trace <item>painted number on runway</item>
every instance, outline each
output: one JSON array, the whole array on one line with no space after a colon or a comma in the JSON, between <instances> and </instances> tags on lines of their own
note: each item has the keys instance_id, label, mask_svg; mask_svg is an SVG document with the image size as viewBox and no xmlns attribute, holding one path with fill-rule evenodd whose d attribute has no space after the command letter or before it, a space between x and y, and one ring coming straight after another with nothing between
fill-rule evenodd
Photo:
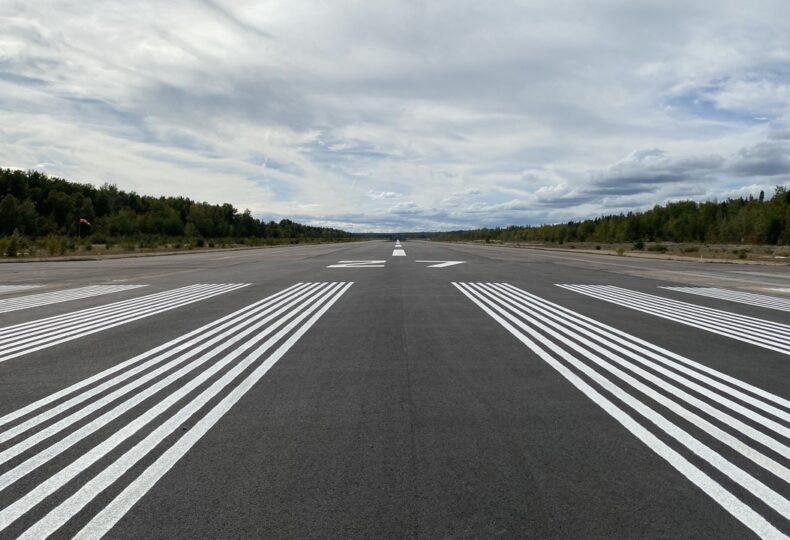
<instances>
[{"instance_id":1,"label":"painted number on runway","mask_svg":"<svg viewBox=\"0 0 790 540\"><path fill-rule=\"evenodd\" d=\"M384 268L386 261L384 260L361 260L357 261L340 261L336 264L328 265L327 268Z\"/></svg>"},{"instance_id":2,"label":"painted number on runway","mask_svg":"<svg viewBox=\"0 0 790 540\"><path fill-rule=\"evenodd\" d=\"M414 262L421 263L432 263L427 266L429 268L442 268L462 264L463 264L467 261L444 261L422 260L418 260Z\"/></svg>"}]
</instances>

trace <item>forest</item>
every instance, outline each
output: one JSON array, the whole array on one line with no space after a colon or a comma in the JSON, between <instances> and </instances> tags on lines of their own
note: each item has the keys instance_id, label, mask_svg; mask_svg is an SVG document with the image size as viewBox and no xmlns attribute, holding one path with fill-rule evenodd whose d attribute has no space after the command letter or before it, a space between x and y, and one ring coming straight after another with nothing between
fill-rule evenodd
<instances>
[{"instance_id":1,"label":"forest","mask_svg":"<svg viewBox=\"0 0 790 540\"><path fill-rule=\"evenodd\" d=\"M482 240L486 241L555 243L578 242L624 243L661 242L690 243L773 245L790 245L790 189L786 186L777 186L772 197L767 200L763 192L756 196L707 202L681 201L658 205L644 212L632 212L558 224L531 226L512 226L501 228L487 228L439 233L430 237L439 240Z\"/></svg>"},{"instance_id":2,"label":"forest","mask_svg":"<svg viewBox=\"0 0 790 540\"><path fill-rule=\"evenodd\" d=\"M352 236L337 229L308 226L287 220L265 222L252 216L249 210L240 212L230 204L212 204L194 201L185 197L151 197L121 190L107 182L98 188L88 184L76 183L37 172L0 168L0 254L10 256L31 253L42 248L51 255L64 253L98 244L123 246L127 249L150 248L168 245L178 248L236 244L254 245L346 240Z\"/></svg>"}]
</instances>

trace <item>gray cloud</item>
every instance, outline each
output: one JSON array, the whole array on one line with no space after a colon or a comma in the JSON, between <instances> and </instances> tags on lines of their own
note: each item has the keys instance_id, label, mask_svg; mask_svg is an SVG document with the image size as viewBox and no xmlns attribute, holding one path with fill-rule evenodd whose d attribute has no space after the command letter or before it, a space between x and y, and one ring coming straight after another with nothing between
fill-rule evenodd
<instances>
[{"instance_id":1,"label":"gray cloud","mask_svg":"<svg viewBox=\"0 0 790 540\"><path fill-rule=\"evenodd\" d=\"M634 3L623 0L606 0L598 3L506 0L487 5L471 1L336 3L302 0L286 4L217 0L187 4L134 0L128 3L9 0L0 6L0 166L34 167L82 181L115 182L123 188L154 194L189 194L195 198L249 207L256 213L382 229L455 228L576 219L622 209L642 208L681 196L715 197L776 184L790 174L787 147L790 130L790 72L786 67L788 2L765 0L756 8L744 0L715 4L672 1Z\"/></svg>"}]
</instances>

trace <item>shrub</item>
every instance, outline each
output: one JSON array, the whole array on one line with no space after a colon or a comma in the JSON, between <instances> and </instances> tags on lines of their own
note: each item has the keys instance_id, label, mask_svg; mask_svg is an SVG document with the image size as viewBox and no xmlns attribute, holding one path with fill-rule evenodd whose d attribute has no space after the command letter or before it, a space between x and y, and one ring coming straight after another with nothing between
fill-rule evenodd
<instances>
[{"instance_id":1,"label":"shrub","mask_svg":"<svg viewBox=\"0 0 790 540\"><path fill-rule=\"evenodd\" d=\"M633 244L633 248L637 250L642 250L644 247L644 243L642 240L638 240Z\"/></svg>"},{"instance_id":2,"label":"shrub","mask_svg":"<svg viewBox=\"0 0 790 540\"><path fill-rule=\"evenodd\" d=\"M623 256L624 254L624 249L622 247L618 247L620 248L617 248L617 255L619 256Z\"/></svg>"}]
</instances>

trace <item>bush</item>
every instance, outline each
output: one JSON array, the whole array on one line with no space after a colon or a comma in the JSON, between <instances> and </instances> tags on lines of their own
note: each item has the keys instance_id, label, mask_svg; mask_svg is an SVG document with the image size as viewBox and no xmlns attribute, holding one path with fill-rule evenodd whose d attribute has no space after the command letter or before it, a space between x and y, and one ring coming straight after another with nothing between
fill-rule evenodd
<instances>
[{"instance_id":1,"label":"bush","mask_svg":"<svg viewBox=\"0 0 790 540\"><path fill-rule=\"evenodd\" d=\"M204 239L202 238L197 238L195 245L198 247L204 247L205 243Z\"/></svg>"},{"instance_id":2,"label":"bush","mask_svg":"<svg viewBox=\"0 0 790 540\"><path fill-rule=\"evenodd\" d=\"M637 250L642 250L644 247L644 243L642 240L638 240L633 244L633 248Z\"/></svg>"},{"instance_id":3,"label":"bush","mask_svg":"<svg viewBox=\"0 0 790 540\"><path fill-rule=\"evenodd\" d=\"M618 247L620 248L617 248L617 255L619 256L623 256L624 254L624 249L622 247Z\"/></svg>"}]
</instances>

